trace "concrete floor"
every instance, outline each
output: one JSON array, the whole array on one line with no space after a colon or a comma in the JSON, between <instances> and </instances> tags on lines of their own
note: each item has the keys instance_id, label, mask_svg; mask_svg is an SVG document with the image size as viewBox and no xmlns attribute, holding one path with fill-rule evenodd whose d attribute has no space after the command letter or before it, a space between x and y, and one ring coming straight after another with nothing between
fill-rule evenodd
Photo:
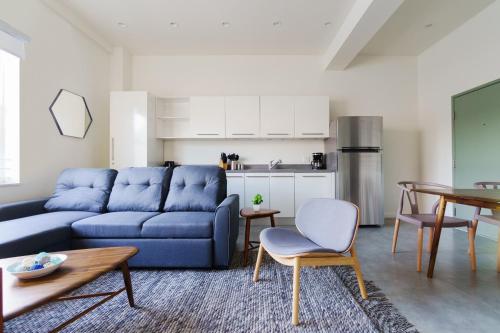
<instances>
[{"instance_id":1,"label":"concrete floor","mask_svg":"<svg viewBox=\"0 0 500 333\"><path fill-rule=\"evenodd\" d=\"M496 271L496 242L479 236L476 241L477 261L477 272L471 272L467 250L467 240L466 233L458 230L443 230L433 279L427 279L426 274L429 253L424 251L423 270L420 274L416 270L417 229L412 225L402 223L399 234L397 254L392 256L391 249L393 222L388 220L385 227L365 227L360 229L356 243L365 279L373 281L409 321L415 325L420 332L500 332L500 275ZM252 239L258 239L258 232L265 226L252 226ZM238 245L242 250L243 244L244 229L241 227ZM428 240L427 229L424 242Z\"/></svg>"}]
</instances>

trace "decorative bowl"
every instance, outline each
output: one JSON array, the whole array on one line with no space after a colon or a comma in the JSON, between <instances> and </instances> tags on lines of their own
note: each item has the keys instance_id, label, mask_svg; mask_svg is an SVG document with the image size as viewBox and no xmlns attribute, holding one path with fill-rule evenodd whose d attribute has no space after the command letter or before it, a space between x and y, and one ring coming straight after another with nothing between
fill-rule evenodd
<instances>
[{"instance_id":1,"label":"decorative bowl","mask_svg":"<svg viewBox=\"0 0 500 333\"><path fill-rule=\"evenodd\" d=\"M11 274L15 276L20 279L32 279L48 275L58 269L67 259L67 255L63 254L51 254L50 257L51 264L46 267L37 269L29 270L24 270L19 267L22 266L23 261L17 262L12 264L7 267L7 271ZM52 262L53 260L57 263Z\"/></svg>"}]
</instances>

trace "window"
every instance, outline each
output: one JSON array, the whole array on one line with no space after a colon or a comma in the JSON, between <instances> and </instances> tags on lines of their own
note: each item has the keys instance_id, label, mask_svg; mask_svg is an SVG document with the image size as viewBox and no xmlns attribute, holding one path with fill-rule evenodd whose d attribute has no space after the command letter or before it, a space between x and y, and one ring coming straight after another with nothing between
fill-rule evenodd
<instances>
[{"instance_id":1,"label":"window","mask_svg":"<svg viewBox=\"0 0 500 333\"><path fill-rule=\"evenodd\" d=\"M12 184L19 183L19 116L20 60L18 57L0 49L0 184Z\"/></svg>"}]
</instances>

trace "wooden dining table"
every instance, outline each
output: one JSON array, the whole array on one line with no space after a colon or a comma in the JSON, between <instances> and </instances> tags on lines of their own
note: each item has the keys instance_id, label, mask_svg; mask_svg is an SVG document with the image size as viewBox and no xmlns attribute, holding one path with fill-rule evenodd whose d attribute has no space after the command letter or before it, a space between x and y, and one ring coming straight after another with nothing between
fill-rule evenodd
<instances>
[{"instance_id":1,"label":"wooden dining table","mask_svg":"<svg viewBox=\"0 0 500 333\"><path fill-rule=\"evenodd\" d=\"M500 209L500 189L460 189L456 188L444 189L431 189L421 188L419 189L412 189L411 191L419 193L434 195L439 196L439 204L437 212L429 263L427 274L428 279L433 277L434 270L439 244L440 237L447 203L454 203L489 209ZM471 237L474 242L473 235L472 237Z\"/></svg>"}]
</instances>

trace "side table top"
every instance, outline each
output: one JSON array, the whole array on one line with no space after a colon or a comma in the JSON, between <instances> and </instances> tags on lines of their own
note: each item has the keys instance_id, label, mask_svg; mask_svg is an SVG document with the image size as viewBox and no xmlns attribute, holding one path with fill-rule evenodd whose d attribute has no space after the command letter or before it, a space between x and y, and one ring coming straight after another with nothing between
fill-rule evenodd
<instances>
[{"instance_id":1,"label":"side table top","mask_svg":"<svg viewBox=\"0 0 500 333\"><path fill-rule=\"evenodd\" d=\"M275 214L279 214L280 212L279 210L267 209L262 209L258 211L255 211L251 208L245 208L241 209L240 214L243 217L256 218L260 218L269 217Z\"/></svg>"}]
</instances>

